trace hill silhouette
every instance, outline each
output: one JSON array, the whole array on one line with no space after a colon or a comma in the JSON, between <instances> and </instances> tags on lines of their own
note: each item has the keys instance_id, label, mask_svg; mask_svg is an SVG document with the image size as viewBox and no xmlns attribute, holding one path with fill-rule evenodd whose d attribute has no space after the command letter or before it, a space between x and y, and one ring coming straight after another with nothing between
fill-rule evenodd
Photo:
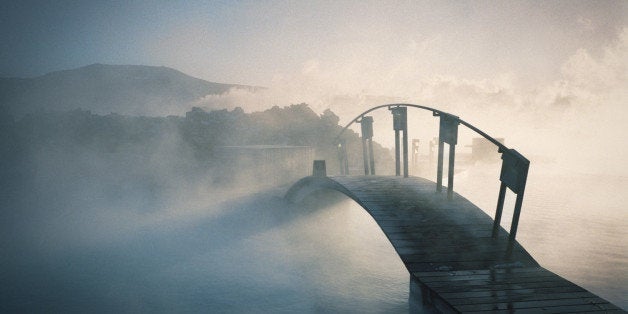
<instances>
[{"instance_id":1,"label":"hill silhouette","mask_svg":"<svg viewBox=\"0 0 628 314\"><path fill-rule=\"evenodd\" d=\"M210 82L189 76L179 71L166 67L131 65L115 65L93 64L76 69L53 72L35 78L0 78L0 108L2 114L9 114L15 118L19 118L25 114L43 111L64 111L78 109L89 110L98 114L107 114L112 112L128 115L159 116L184 113L192 107L195 101L207 95L224 93L233 88L253 89L257 87Z\"/></svg>"}]
</instances>

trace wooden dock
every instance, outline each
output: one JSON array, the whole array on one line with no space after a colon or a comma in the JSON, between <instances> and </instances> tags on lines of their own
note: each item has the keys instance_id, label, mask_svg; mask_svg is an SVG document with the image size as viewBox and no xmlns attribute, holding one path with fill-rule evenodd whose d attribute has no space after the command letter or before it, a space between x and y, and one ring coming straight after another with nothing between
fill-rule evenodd
<instances>
[{"instance_id":1,"label":"wooden dock","mask_svg":"<svg viewBox=\"0 0 628 314\"><path fill-rule=\"evenodd\" d=\"M338 177L307 177L298 182L287 192L286 199L298 202L316 190L331 189L345 194L362 206L374 219L388 238L418 287L424 304L433 306L441 312L462 313L485 313L489 312L506 313L571 313L584 312L589 313L624 312L620 308L540 266L528 252L517 242L509 247L508 233L501 227L496 238L491 237L493 222L492 218L466 199L456 193L450 201L445 193L435 192L435 182L415 177L406 178L395 176L342 176Z\"/></svg>"}]
</instances>

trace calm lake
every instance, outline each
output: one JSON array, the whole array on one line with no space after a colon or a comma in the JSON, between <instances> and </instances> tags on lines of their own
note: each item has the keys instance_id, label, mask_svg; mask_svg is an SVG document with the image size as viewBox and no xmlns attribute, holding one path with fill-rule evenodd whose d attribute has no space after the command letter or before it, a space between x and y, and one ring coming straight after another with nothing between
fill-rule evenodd
<instances>
[{"instance_id":1,"label":"calm lake","mask_svg":"<svg viewBox=\"0 0 628 314\"><path fill-rule=\"evenodd\" d=\"M2 278L1 311L40 312L205 312L230 313L271 312L275 313L342 312L371 313L403 313L408 311L409 275L392 247L371 217L353 201L336 195L334 201L323 201L317 206L287 205L281 198L281 189L254 194L203 200L188 199L157 210L138 210L131 208L90 208L83 210L63 210L64 206L52 204L46 214L17 226L22 238L3 239ZM561 175L534 169L530 175L517 238L543 266L624 308L628 308L628 214L626 210L628 178L581 174ZM472 167L456 175L456 190L492 215L496 200L498 184L495 166ZM511 212L506 212L503 221L508 230ZM509 197L504 210L512 209L514 197Z\"/></svg>"}]
</instances>

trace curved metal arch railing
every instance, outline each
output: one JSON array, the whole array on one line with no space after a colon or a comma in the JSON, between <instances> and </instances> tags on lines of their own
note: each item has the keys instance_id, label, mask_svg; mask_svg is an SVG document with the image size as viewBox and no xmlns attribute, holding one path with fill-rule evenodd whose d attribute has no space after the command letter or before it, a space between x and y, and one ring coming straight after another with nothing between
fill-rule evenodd
<instances>
[{"instance_id":1,"label":"curved metal arch railing","mask_svg":"<svg viewBox=\"0 0 628 314\"><path fill-rule=\"evenodd\" d=\"M382 108L387 108L393 112L393 127L395 131L396 175L400 176L400 141L399 132L403 132L403 143L404 177L408 177L407 123L406 107L431 111L433 115L440 117L438 159L436 185L437 192L442 190L443 161L444 143L449 144L449 160L447 193L449 198L453 198L453 187L455 156L455 147L457 143L458 125L461 124L478 134L498 147L498 153L502 154L502 165L500 175L501 182L493 228L493 238L497 235L501 219L506 188L512 190L517 196L510 231L510 240L514 241L517 229L529 167L529 160L515 150L509 148L478 128L454 115L437 109L425 106L405 103L396 103L376 106L363 112L347 124L339 133L335 140L339 150L339 158L341 162L341 172L348 175L348 159L346 153L346 145L341 138L342 134L353 124L357 122L361 123L365 175L375 175L372 139L373 135L372 122L372 117L365 116L369 113Z\"/></svg>"},{"instance_id":2,"label":"curved metal arch railing","mask_svg":"<svg viewBox=\"0 0 628 314\"><path fill-rule=\"evenodd\" d=\"M425 110L430 111L436 116L443 114L451 116L456 117L455 115L433 108L425 106L412 104L402 103L396 103L392 104L387 104L376 106L365 111L360 114L346 125L335 138L336 142L340 137L353 123L358 122L362 117L371 112L382 108L389 107L387 108L396 107L409 107L421 109ZM459 118L458 119L459 122L491 142L495 145L501 150L507 150L508 148L497 140L473 125Z\"/></svg>"}]
</instances>

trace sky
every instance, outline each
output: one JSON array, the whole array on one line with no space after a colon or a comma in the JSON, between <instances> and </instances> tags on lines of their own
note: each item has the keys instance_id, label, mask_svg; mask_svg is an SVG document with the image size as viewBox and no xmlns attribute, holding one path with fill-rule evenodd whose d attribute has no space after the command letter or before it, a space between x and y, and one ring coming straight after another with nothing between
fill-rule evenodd
<instances>
[{"instance_id":1,"label":"sky","mask_svg":"<svg viewBox=\"0 0 628 314\"><path fill-rule=\"evenodd\" d=\"M576 166L591 165L590 159L605 154L609 171L628 160L628 148L616 144L628 142L628 130L625 126L628 112L628 1L278 1L1 1L0 9L0 77L33 77L53 71L75 68L94 63L167 66L207 81L264 86L269 89L255 91L235 90L223 95L209 95L195 104L203 108L243 106L246 111L262 110L271 106L305 102L318 112L331 108L345 123L371 106L394 102L407 102L430 106L457 114L495 137L507 137L507 142L521 148L549 156L564 155L562 160L578 159ZM375 140L390 146L391 138L379 138L377 131ZM376 128L389 124L376 116ZM421 121L411 135L423 132ZM573 148L586 147L586 153Z\"/></svg>"},{"instance_id":2,"label":"sky","mask_svg":"<svg viewBox=\"0 0 628 314\"><path fill-rule=\"evenodd\" d=\"M491 79L502 75L511 75L526 83L558 77L562 62L579 49L586 49L597 55L604 46L613 42L628 23L628 4L623 1L316 1L2 1L0 8L1 49L0 54L0 77L29 77L94 63L162 65L175 68L193 76L212 81L266 86L279 79L322 68L341 71L340 79L359 82L362 91L379 92L376 87L391 77L413 80L435 76L456 76L468 79Z\"/></svg>"}]
</instances>

